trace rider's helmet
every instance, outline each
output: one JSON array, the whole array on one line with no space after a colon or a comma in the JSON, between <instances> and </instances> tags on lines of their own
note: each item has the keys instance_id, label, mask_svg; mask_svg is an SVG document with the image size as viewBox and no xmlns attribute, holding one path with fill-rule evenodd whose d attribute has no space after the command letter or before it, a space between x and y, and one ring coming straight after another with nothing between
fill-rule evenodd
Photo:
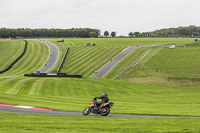
<instances>
[{"instance_id":1,"label":"rider's helmet","mask_svg":"<svg viewBox=\"0 0 200 133\"><path fill-rule=\"evenodd\" d=\"M102 95L108 96L108 94L106 92Z\"/></svg>"}]
</instances>

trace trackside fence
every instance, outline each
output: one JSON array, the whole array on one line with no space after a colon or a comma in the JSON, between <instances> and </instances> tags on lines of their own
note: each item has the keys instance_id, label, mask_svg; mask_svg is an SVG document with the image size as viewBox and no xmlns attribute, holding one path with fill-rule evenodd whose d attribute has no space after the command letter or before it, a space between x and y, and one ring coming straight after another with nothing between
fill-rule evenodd
<instances>
[{"instance_id":1,"label":"trackside fence","mask_svg":"<svg viewBox=\"0 0 200 133\"><path fill-rule=\"evenodd\" d=\"M125 69L115 76L112 80L115 80L117 78L132 67L136 65L137 63L138 65L138 62L142 60L153 48L157 48L162 47L173 45L183 45L190 44L193 42L190 42L186 43L181 43L167 44L157 46L150 48L136 61Z\"/></svg>"},{"instance_id":2,"label":"trackside fence","mask_svg":"<svg viewBox=\"0 0 200 133\"><path fill-rule=\"evenodd\" d=\"M11 69L14 64L18 62L16 61L18 61L23 57L26 52L28 43L25 39L24 42L25 40L25 45L23 53L15 60L5 69L1 71L0 70L0 74L5 72Z\"/></svg>"},{"instance_id":3,"label":"trackside fence","mask_svg":"<svg viewBox=\"0 0 200 133\"><path fill-rule=\"evenodd\" d=\"M57 71L57 73L60 73L62 67L67 56L69 49L69 48L68 46L64 56L62 61Z\"/></svg>"}]
</instances>

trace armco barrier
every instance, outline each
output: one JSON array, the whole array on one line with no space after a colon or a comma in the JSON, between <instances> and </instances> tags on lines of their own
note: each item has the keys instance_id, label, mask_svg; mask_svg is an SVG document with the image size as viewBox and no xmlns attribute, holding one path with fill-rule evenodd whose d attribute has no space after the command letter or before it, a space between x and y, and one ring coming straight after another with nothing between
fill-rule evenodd
<instances>
[{"instance_id":1,"label":"armco barrier","mask_svg":"<svg viewBox=\"0 0 200 133\"><path fill-rule=\"evenodd\" d=\"M36 77L64 77L77 78L82 78L82 75L68 75L65 73L49 74L45 73L42 73L38 74L33 73L29 74L23 74L23 76Z\"/></svg>"},{"instance_id":2,"label":"armco barrier","mask_svg":"<svg viewBox=\"0 0 200 133\"><path fill-rule=\"evenodd\" d=\"M68 46L64 56L62 61L58 69L57 73L61 73L60 72L65 60L69 50L69 48Z\"/></svg>"},{"instance_id":3,"label":"armco barrier","mask_svg":"<svg viewBox=\"0 0 200 133\"><path fill-rule=\"evenodd\" d=\"M166 46L175 45L189 44L193 43L191 42L187 43L182 43L168 44L161 45L150 48L136 61L128 67L115 76L112 80L116 79L117 78L121 75L132 67L136 65L139 61L143 59L145 55L147 55L153 48L157 48Z\"/></svg>"},{"instance_id":4,"label":"armco barrier","mask_svg":"<svg viewBox=\"0 0 200 133\"><path fill-rule=\"evenodd\" d=\"M25 47L23 52L17 59L12 62L10 66L8 66L5 70L1 71L0 70L0 74L5 72L11 69L14 64L23 57L27 49L27 44L28 44L26 40L24 40L25 42Z\"/></svg>"}]
</instances>

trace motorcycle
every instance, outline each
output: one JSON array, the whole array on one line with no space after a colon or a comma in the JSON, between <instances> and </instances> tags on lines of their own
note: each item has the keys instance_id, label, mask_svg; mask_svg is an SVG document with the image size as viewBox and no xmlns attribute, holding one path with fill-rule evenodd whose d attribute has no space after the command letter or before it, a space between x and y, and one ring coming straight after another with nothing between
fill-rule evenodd
<instances>
[{"instance_id":1,"label":"motorcycle","mask_svg":"<svg viewBox=\"0 0 200 133\"><path fill-rule=\"evenodd\" d=\"M97 108L95 108L95 102L97 101L95 96L94 98L93 96L93 99L91 103L88 107L83 110L83 115L89 115L90 113L91 112L95 114L99 114L103 116L107 116L110 112L110 110L113 106L114 103L113 102L103 103L101 105L97 105Z\"/></svg>"}]
</instances>

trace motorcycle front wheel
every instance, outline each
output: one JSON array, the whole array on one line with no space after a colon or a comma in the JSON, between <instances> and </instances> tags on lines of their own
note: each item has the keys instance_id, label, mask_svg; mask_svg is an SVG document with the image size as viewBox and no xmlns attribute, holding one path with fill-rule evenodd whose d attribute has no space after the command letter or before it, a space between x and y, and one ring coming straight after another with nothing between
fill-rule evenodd
<instances>
[{"instance_id":1,"label":"motorcycle front wheel","mask_svg":"<svg viewBox=\"0 0 200 133\"><path fill-rule=\"evenodd\" d=\"M83 115L87 115L90 114L91 110L89 107L85 108L83 111Z\"/></svg>"},{"instance_id":2,"label":"motorcycle front wheel","mask_svg":"<svg viewBox=\"0 0 200 133\"><path fill-rule=\"evenodd\" d=\"M103 116L107 116L110 112L110 108L108 107L104 107L106 108L102 108L100 114Z\"/></svg>"}]
</instances>

